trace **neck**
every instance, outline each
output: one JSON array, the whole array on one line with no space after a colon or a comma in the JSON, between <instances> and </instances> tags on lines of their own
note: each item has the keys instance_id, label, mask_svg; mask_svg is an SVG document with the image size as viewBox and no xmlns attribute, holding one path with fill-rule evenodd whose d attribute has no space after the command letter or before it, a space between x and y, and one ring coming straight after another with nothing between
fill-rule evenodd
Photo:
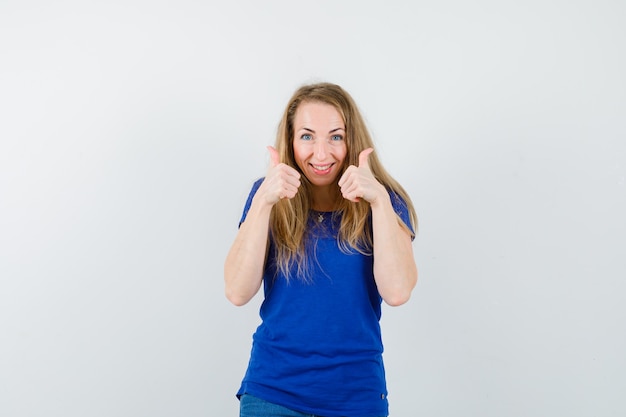
<instances>
[{"instance_id":1,"label":"neck","mask_svg":"<svg viewBox=\"0 0 626 417\"><path fill-rule=\"evenodd\" d=\"M312 209L319 211L333 211L337 209L338 203L340 196L338 187L335 183L331 185L323 187L314 186L311 193L312 195Z\"/></svg>"}]
</instances>

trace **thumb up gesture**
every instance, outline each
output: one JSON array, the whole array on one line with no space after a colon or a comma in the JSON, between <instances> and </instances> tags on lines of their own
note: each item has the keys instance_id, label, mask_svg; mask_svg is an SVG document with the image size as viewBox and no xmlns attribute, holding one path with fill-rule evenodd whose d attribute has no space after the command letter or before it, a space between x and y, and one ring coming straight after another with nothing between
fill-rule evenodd
<instances>
[{"instance_id":1,"label":"thumb up gesture","mask_svg":"<svg viewBox=\"0 0 626 417\"><path fill-rule=\"evenodd\" d=\"M272 205L278 202L280 199L287 198L291 199L295 196L300 185L300 173L290 166L280 162L278 151L271 146L267 146L270 156L270 167L262 184L256 194L263 196L266 202Z\"/></svg>"},{"instance_id":2,"label":"thumb up gesture","mask_svg":"<svg viewBox=\"0 0 626 417\"><path fill-rule=\"evenodd\" d=\"M353 202L358 202L361 198L370 203L374 202L380 194L387 191L383 187L375 178L369 166L369 155L375 150L372 148L368 148L359 153L359 162L358 167L353 165L348 167L338 182L342 195L346 199Z\"/></svg>"}]
</instances>

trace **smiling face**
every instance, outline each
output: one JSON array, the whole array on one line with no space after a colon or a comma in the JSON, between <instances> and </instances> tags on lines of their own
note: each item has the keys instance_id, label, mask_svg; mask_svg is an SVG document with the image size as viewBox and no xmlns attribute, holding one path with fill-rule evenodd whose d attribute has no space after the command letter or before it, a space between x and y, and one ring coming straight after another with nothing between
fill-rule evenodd
<instances>
[{"instance_id":1,"label":"smiling face","mask_svg":"<svg viewBox=\"0 0 626 417\"><path fill-rule=\"evenodd\" d=\"M306 177L314 186L323 187L337 182L339 174L342 170L347 151L345 139L346 133L344 121L337 109L331 105L319 102L303 102L297 108L293 123L294 134L293 143L293 150L296 163Z\"/></svg>"}]
</instances>

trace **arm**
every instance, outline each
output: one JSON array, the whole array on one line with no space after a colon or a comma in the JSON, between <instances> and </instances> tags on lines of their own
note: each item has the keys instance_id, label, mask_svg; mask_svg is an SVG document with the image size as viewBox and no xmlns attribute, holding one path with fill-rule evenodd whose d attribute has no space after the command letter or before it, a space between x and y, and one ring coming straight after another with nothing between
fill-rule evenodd
<instances>
[{"instance_id":1,"label":"arm","mask_svg":"<svg viewBox=\"0 0 626 417\"><path fill-rule=\"evenodd\" d=\"M257 193L253 200L245 220L241 225L226 258L224 268L225 289L226 297L235 305L240 306L246 304L258 291L261 284L266 254L269 228L269 219L272 206L264 202Z\"/></svg>"},{"instance_id":2,"label":"arm","mask_svg":"<svg viewBox=\"0 0 626 417\"><path fill-rule=\"evenodd\" d=\"M402 305L409 300L411 293L417 282L417 268L414 260L412 244L410 231L400 223L397 215L393 208L387 190L383 188L384 194L380 194L374 201L370 203L372 211L372 218L374 254L374 276L379 292L386 303L392 306Z\"/></svg>"},{"instance_id":3,"label":"arm","mask_svg":"<svg viewBox=\"0 0 626 417\"><path fill-rule=\"evenodd\" d=\"M374 150L369 148L361 152L359 159L359 167L351 166L347 168L339 182L343 197L351 201L357 201L361 198L369 202L372 212L372 217L374 261L374 276L380 295L388 305L397 306L407 302L417 281L417 269L414 259L410 232L400 222L391 202L389 194L385 187L376 180L368 165L368 156Z\"/></svg>"},{"instance_id":4,"label":"arm","mask_svg":"<svg viewBox=\"0 0 626 417\"><path fill-rule=\"evenodd\" d=\"M270 153L272 165L265 178L253 198L247 215L239 230L226 258L224 266L225 293L230 302L238 306L246 304L258 291L261 285L266 256L269 230L269 222L272 206L282 198L294 198L300 183L299 179L300 175L294 168L278 163L278 155L275 149L270 148Z\"/></svg>"}]
</instances>

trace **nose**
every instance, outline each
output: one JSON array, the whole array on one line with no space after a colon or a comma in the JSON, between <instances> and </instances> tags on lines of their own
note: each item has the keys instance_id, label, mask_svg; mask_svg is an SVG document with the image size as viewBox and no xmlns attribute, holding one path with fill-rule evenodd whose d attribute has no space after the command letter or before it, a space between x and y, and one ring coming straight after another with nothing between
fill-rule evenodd
<instances>
[{"instance_id":1,"label":"nose","mask_svg":"<svg viewBox=\"0 0 626 417\"><path fill-rule=\"evenodd\" d=\"M323 161L326 157L328 154L328 146L329 146L328 142L324 140L319 140L321 141L316 141L315 148L315 156L319 161Z\"/></svg>"}]
</instances>

